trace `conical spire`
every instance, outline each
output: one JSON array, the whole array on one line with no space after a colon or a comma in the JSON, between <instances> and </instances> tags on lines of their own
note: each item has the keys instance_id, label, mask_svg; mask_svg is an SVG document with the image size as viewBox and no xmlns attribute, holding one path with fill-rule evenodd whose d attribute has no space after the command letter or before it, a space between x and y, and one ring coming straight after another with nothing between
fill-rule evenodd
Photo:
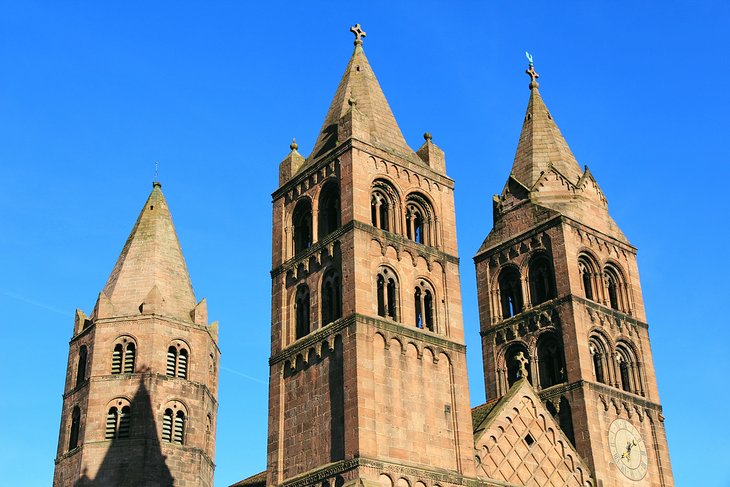
<instances>
[{"instance_id":1,"label":"conical spire","mask_svg":"<svg viewBox=\"0 0 730 487\"><path fill-rule=\"evenodd\" d=\"M195 298L185 262L168 207L161 189L160 183L154 182L152 191L129 236L102 293L112 303L114 315L121 316L138 314L147 310L153 313L171 317L186 321L191 321L191 312L196 306Z\"/></svg>"},{"instance_id":2,"label":"conical spire","mask_svg":"<svg viewBox=\"0 0 730 487\"><path fill-rule=\"evenodd\" d=\"M336 146L343 116L352 110L364 116L364 134L353 133L354 136L365 137L365 141L389 151L393 151L410 157L414 152L406 142L363 50L361 42L366 33L357 24L350 29L356 36L354 51L329 108L316 143L308 160L314 159Z\"/></svg>"},{"instance_id":3,"label":"conical spire","mask_svg":"<svg viewBox=\"0 0 730 487\"><path fill-rule=\"evenodd\" d=\"M526 72L531 78L530 86L531 93L512 169L511 175L527 188L532 188L542 174L547 171L551 166L555 169L572 184L576 185L582 176L583 172L547 108L539 93L537 80L539 76L535 71L531 60Z\"/></svg>"}]
</instances>

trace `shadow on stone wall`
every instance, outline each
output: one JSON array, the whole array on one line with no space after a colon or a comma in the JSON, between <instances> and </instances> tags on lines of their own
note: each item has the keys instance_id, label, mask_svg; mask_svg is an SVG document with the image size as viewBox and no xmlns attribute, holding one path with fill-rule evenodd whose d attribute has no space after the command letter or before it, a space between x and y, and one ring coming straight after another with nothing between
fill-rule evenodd
<instances>
[{"instance_id":1,"label":"shadow on stone wall","mask_svg":"<svg viewBox=\"0 0 730 487\"><path fill-rule=\"evenodd\" d=\"M154 412L145 382L146 374L141 374L139 387L130 405L131 414L129 438L113 439L102 463L94 479L90 479L85 470L80 478L73 487L136 487L140 486L159 487L170 487L174 486L174 480L166 463L166 458L162 453Z\"/></svg>"}]
</instances>

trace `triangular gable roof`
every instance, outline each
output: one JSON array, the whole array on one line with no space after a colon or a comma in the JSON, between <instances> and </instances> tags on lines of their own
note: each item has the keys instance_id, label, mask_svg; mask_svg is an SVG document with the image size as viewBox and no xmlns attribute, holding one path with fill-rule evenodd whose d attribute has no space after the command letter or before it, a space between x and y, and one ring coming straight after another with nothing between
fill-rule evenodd
<instances>
[{"instance_id":1,"label":"triangular gable roof","mask_svg":"<svg viewBox=\"0 0 730 487\"><path fill-rule=\"evenodd\" d=\"M555 486L585 487L594 485L589 467L581 458L527 381L521 380L512 386L506 395L496 402L474 427L475 453L477 460L477 476L482 479L508 483L513 485L546 487Z\"/></svg>"}]
</instances>

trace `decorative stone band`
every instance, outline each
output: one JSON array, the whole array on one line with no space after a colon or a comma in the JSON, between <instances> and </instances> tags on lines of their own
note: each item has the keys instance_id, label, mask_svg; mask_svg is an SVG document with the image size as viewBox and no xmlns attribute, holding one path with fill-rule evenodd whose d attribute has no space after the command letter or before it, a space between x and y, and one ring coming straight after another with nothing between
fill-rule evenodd
<instances>
[{"instance_id":1,"label":"decorative stone band","mask_svg":"<svg viewBox=\"0 0 730 487\"><path fill-rule=\"evenodd\" d=\"M333 347L336 335L345 329L357 323L371 325L390 334L394 334L428 344L448 355L450 351L458 353L465 353L466 349L465 345L440 336L394 322L359 314L354 314L337 320L299 340L279 353L270 357L269 362L270 366L289 360L296 361L298 356L305 357L311 348L320 354L323 346Z\"/></svg>"}]
</instances>

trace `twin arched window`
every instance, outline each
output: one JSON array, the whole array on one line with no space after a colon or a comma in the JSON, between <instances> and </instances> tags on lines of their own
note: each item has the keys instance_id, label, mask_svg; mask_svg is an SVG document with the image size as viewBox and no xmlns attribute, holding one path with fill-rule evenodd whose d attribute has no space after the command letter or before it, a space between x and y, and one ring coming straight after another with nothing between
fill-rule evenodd
<instances>
[{"instance_id":1,"label":"twin arched window","mask_svg":"<svg viewBox=\"0 0 730 487\"><path fill-rule=\"evenodd\" d=\"M406 212L405 216L406 231L405 233L407 238L421 244L429 245L433 245L433 234L432 230L434 217L432 207L424 196L418 193L410 193L406 199Z\"/></svg>"},{"instance_id":2,"label":"twin arched window","mask_svg":"<svg viewBox=\"0 0 730 487\"><path fill-rule=\"evenodd\" d=\"M435 331L434 308L434 295L431 286L422 279L415 288L414 295L415 323L417 328L426 329L430 331Z\"/></svg>"},{"instance_id":3,"label":"twin arched window","mask_svg":"<svg viewBox=\"0 0 730 487\"><path fill-rule=\"evenodd\" d=\"M400 197L392 184L383 179L376 179L373 183L371 194L371 222L373 226L382 230L393 232L399 232L398 227L405 226L403 233L408 239L426 245L435 245L435 239L434 226L435 218L432 206L424 195L415 192L408 195L405 202L405 221L400 221L401 202Z\"/></svg>"},{"instance_id":4,"label":"twin arched window","mask_svg":"<svg viewBox=\"0 0 730 487\"><path fill-rule=\"evenodd\" d=\"M166 408L163 415L162 432L162 440L166 442L183 445L184 442L186 423L185 413L181 410L173 411L173 408Z\"/></svg>"},{"instance_id":5,"label":"twin arched window","mask_svg":"<svg viewBox=\"0 0 730 487\"><path fill-rule=\"evenodd\" d=\"M641 378L641 368L633 348L627 343L622 341L617 344L614 353L610 354L606 340L596 334L589 338L589 349L592 357L594 374L596 381L609 385L614 385L628 392L644 395Z\"/></svg>"},{"instance_id":6,"label":"twin arched window","mask_svg":"<svg viewBox=\"0 0 730 487\"><path fill-rule=\"evenodd\" d=\"M310 295L308 285L302 284L297 288L295 300L295 338L298 339L310 334Z\"/></svg>"},{"instance_id":7,"label":"twin arched window","mask_svg":"<svg viewBox=\"0 0 730 487\"><path fill-rule=\"evenodd\" d=\"M188 367L189 351L179 343L169 346L167 354L166 375L169 377L176 377L184 379L187 379L188 375Z\"/></svg>"},{"instance_id":8,"label":"twin arched window","mask_svg":"<svg viewBox=\"0 0 730 487\"><path fill-rule=\"evenodd\" d=\"M377 292L377 311L379 316L389 318L395 321L398 321L398 307L397 303L398 289L397 279L394 273L387 268L383 268L378 274L376 280Z\"/></svg>"},{"instance_id":9,"label":"twin arched window","mask_svg":"<svg viewBox=\"0 0 730 487\"><path fill-rule=\"evenodd\" d=\"M540 387L545 388L561 383L565 381L565 368L562 347L559 340L556 335L551 333L542 335L538 341L537 351Z\"/></svg>"},{"instance_id":10,"label":"twin arched window","mask_svg":"<svg viewBox=\"0 0 730 487\"><path fill-rule=\"evenodd\" d=\"M630 310L628 295L628 290L623 277L623 273L619 267L612 263L606 264L601 274L598 270L599 268L594 259L586 253L582 253L578 259L578 265L581 281L581 285L585 298L593 301L600 302L618 311L629 312Z\"/></svg>"},{"instance_id":11,"label":"twin arched window","mask_svg":"<svg viewBox=\"0 0 730 487\"><path fill-rule=\"evenodd\" d=\"M317 226L317 239L322 239L341 226L341 210L339 184L336 179L331 179L322 186L319 198L317 210L318 216L316 220ZM294 255L311 247L314 241L313 214L312 201L307 197L303 197L296 203L292 216L292 231Z\"/></svg>"},{"instance_id":12,"label":"twin arched window","mask_svg":"<svg viewBox=\"0 0 730 487\"><path fill-rule=\"evenodd\" d=\"M127 438L129 437L131 417L131 410L129 404L123 405L120 400L118 405L113 406L109 409L106 417L105 430L105 440Z\"/></svg>"},{"instance_id":13,"label":"twin arched window","mask_svg":"<svg viewBox=\"0 0 730 487\"><path fill-rule=\"evenodd\" d=\"M554 298L556 294L554 275L551 262L547 255L540 253L531 258L528 267L529 302L534 306ZM502 319L507 319L525 310L525 304L523 293L522 277L519 269L513 265L508 265L502 268L497 281Z\"/></svg>"},{"instance_id":14,"label":"twin arched window","mask_svg":"<svg viewBox=\"0 0 730 487\"><path fill-rule=\"evenodd\" d=\"M112 358L111 374L133 373L135 369L136 344L127 337L123 337L121 341L114 346Z\"/></svg>"},{"instance_id":15,"label":"twin arched window","mask_svg":"<svg viewBox=\"0 0 730 487\"><path fill-rule=\"evenodd\" d=\"M620 387L625 391L638 394L642 393L640 378L640 373L637 359L632 349L624 343L618 343L616 350L616 358L619 369Z\"/></svg>"}]
</instances>

